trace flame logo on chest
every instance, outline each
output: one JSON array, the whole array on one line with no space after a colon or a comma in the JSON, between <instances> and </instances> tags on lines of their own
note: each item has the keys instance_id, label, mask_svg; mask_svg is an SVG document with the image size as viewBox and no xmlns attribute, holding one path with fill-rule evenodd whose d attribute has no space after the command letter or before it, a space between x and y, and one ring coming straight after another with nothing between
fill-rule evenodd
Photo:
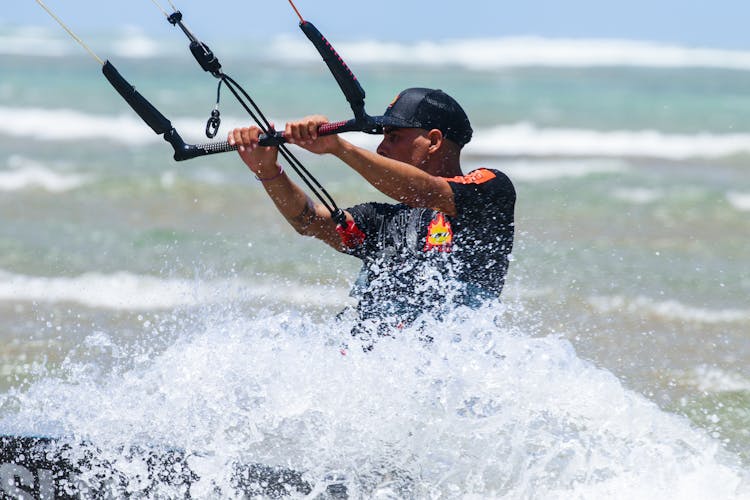
<instances>
[{"instance_id":1,"label":"flame logo on chest","mask_svg":"<svg viewBox=\"0 0 750 500\"><path fill-rule=\"evenodd\" d=\"M427 229L427 234L425 246L423 251L435 250L441 252L450 252L453 238L453 234L450 222L446 219L442 213L438 213L430 223Z\"/></svg>"}]
</instances>

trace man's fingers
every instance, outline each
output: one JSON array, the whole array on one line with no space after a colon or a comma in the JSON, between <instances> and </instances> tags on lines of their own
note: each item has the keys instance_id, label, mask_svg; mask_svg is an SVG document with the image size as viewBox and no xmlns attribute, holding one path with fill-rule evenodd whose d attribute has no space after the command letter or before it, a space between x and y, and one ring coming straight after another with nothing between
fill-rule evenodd
<instances>
[{"instance_id":1,"label":"man's fingers","mask_svg":"<svg viewBox=\"0 0 750 500\"><path fill-rule=\"evenodd\" d=\"M315 122L309 122L307 127L308 137L313 140L317 139L318 133L318 129L319 125Z\"/></svg>"},{"instance_id":2,"label":"man's fingers","mask_svg":"<svg viewBox=\"0 0 750 500\"><path fill-rule=\"evenodd\" d=\"M327 118L317 115L316 116L306 117L299 121L286 123L284 135L288 142L303 145L313 143L318 137L318 129L320 125L327 123Z\"/></svg>"},{"instance_id":3,"label":"man's fingers","mask_svg":"<svg viewBox=\"0 0 750 500\"><path fill-rule=\"evenodd\" d=\"M253 150L257 147L259 139L260 131L257 127L254 126L250 127L236 128L229 132L227 140L229 144L238 146L238 150L242 152L246 150Z\"/></svg>"},{"instance_id":4,"label":"man's fingers","mask_svg":"<svg viewBox=\"0 0 750 500\"><path fill-rule=\"evenodd\" d=\"M242 135L243 141L251 150L256 148L258 144L259 133L259 129L256 127L251 127L249 128L244 128L242 131Z\"/></svg>"},{"instance_id":5,"label":"man's fingers","mask_svg":"<svg viewBox=\"0 0 750 500\"><path fill-rule=\"evenodd\" d=\"M296 122L293 126L294 133L295 138L300 142L305 143L309 142L310 137L306 122Z\"/></svg>"}]
</instances>

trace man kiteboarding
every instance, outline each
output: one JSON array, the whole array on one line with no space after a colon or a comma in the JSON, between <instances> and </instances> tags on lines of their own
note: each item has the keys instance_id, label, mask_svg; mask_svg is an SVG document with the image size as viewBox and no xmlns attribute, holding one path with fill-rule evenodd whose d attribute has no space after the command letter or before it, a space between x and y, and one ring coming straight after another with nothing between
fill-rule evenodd
<instances>
[{"instance_id":1,"label":"man kiteboarding","mask_svg":"<svg viewBox=\"0 0 750 500\"><path fill-rule=\"evenodd\" d=\"M488 300L497 299L502 289L513 243L515 190L507 176L499 171L481 168L464 175L460 163L461 150L472 138L472 129L466 113L454 99L441 90L410 88L400 93L382 116L373 118L383 130L384 138L375 152L355 146L338 135L318 135L318 128L329 122L324 116L314 116L286 124L284 135L285 140L316 154L332 154L345 163L381 192L398 202L394 204L368 202L345 209L347 227L333 225L330 211L312 200L285 173L277 161L277 148L259 146L260 129L256 127L237 128L229 133L228 143L238 146L239 156L260 181L280 212L298 233L320 239L337 250L363 260L362 271L352 292L359 300L357 307L359 330L385 335L391 327L410 324L422 314L439 318L446 310L459 305L477 306ZM374 330L363 325L374 325Z\"/></svg>"},{"instance_id":2,"label":"man kiteboarding","mask_svg":"<svg viewBox=\"0 0 750 500\"><path fill-rule=\"evenodd\" d=\"M203 69L219 80L216 105L206 126L206 136L213 138L220 124L218 105L221 88L225 86L260 127L233 129L226 143L186 144L168 118L135 89L108 60L102 60L41 1L36 2L98 62L106 79L146 124L173 147L176 162L235 149L263 185L281 213L299 233L315 237L363 261L362 276L357 285L359 328L352 333L388 334L389 327L408 324L424 313L436 318L455 305L476 306L501 294L513 240L514 189L509 179L500 172L482 168L463 176L460 165L460 150L471 138L472 130L466 115L457 102L442 91L418 88L404 90L381 117L369 117L364 110L364 90L331 45L313 25L300 17L300 27L326 62L355 114L353 119L331 124L324 117L314 116L286 125L283 136L276 132L247 92L224 71L212 51L182 23L182 13L175 9L170 15L155 1L169 23L180 28L190 41L190 51ZM172 491L177 496L191 497L212 483L210 477L190 467L198 451L159 446L151 448L136 444L102 451L95 439L87 443L86 435L44 436L0 435L1 496L38 498L108 496L136 491L148 495L160 491ZM316 154L334 154L398 204L364 203L342 211L283 143L294 143ZM321 491L296 470L271 465L229 463L219 472L223 481L231 477L231 489L244 491L247 496L309 495ZM353 145L336 134L346 131L385 133L376 154ZM320 202L313 202L285 173L276 161L279 153L297 173ZM144 469L134 476L118 467L118 456L144 457ZM345 497L345 485L326 480L326 493L331 497Z\"/></svg>"},{"instance_id":3,"label":"man kiteboarding","mask_svg":"<svg viewBox=\"0 0 750 500\"><path fill-rule=\"evenodd\" d=\"M282 135L276 132L247 92L224 71L212 51L183 24L181 12L164 13L169 23L180 27L191 42L190 50L202 68L220 80L217 90L217 105L206 126L206 134L213 138L219 125L218 98L224 84L259 125L231 130L226 143L186 144L169 121L124 78L109 61L102 61L40 1L36 1L101 64L103 74L134 111L159 135L172 145L176 161L238 149L240 156L263 185L280 212L300 234L316 237L338 250L363 260L362 270L353 291L359 300L356 308L358 319L354 333L387 334L389 327L409 325L422 314L438 318L457 305L477 306L485 301L500 297L513 243L515 191L509 178L499 171L481 168L463 176L460 163L460 151L472 138L472 127L462 107L442 90L411 88L400 93L381 117L370 117L364 110L365 93L355 76L321 33L292 6L300 19L300 27L322 56L354 112L354 119L333 123L318 115L287 124ZM343 211L283 143L296 144L316 154L334 154L398 204L364 203ZM375 153L355 146L337 135L345 130L385 134ZM286 175L276 158L280 154L308 186L319 202L315 202Z\"/></svg>"}]
</instances>

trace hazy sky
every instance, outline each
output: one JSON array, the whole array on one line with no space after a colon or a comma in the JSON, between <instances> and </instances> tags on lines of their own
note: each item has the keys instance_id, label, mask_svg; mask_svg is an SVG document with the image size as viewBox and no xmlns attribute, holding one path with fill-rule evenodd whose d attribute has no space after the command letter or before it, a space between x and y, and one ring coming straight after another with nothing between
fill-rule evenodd
<instances>
[{"instance_id":1,"label":"hazy sky","mask_svg":"<svg viewBox=\"0 0 750 500\"><path fill-rule=\"evenodd\" d=\"M750 49L750 0L515 0L462 0L452 1L384 0L365 2L353 0L296 0L297 5L303 15L332 40L375 39L385 41L438 40L448 38L489 37L521 35L587 38L594 37L621 38L679 43L683 45L741 49ZM186 24L204 39L219 38L222 34L236 38L258 39L285 33L295 33L297 19L286 0L172 0L184 12ZM138 25L148 33L165 34L169 27L151 0L110 0L105 2L88 0L44 0L47 4L75 30L85 34L94 30L104 32L123 25ZM6 0L13 3L12 9L3 9L0 19L3 24L38 25L51 26L51 21L34 0ZM158 0L161 5L170 8L167 0Z\"/></svg>"}]
</instances>

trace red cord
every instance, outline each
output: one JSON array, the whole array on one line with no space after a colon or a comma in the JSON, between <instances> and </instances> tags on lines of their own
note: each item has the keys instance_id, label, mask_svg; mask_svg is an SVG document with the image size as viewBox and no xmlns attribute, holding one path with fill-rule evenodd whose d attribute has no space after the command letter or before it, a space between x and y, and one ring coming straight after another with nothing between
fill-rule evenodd
<instances>
[{"instance_id":1,"label":"red cord","mask_svg":"<svg viewBox=\"0 0 750 500\"><path fill-rule=\"evenodd\" d=\"M289 0L289 2L295 12L298 16L300 20L301 23L305 23L305 21L294 4L292 0Z\"/></svg>"}]
</instances>

